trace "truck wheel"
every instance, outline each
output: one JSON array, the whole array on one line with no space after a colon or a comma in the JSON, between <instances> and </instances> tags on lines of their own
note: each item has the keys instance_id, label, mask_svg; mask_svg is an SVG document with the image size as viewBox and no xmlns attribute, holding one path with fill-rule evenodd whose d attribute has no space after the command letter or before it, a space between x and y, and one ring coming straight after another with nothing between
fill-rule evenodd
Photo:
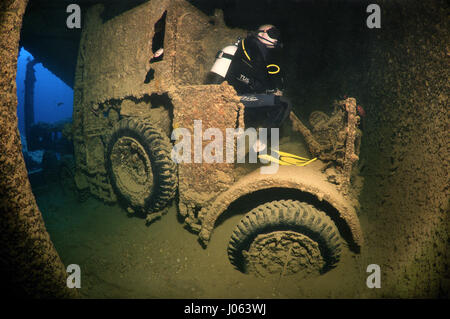
<instances>
[{"instance_id":1,"label":"truck wheel","mask_svg":"<svg viewBox=\"0 0 450 319\"><path fill-rule=\"evenodd\" d=\"M149 214L163 210L175 195L177 184L176 166L170 156L172 147L169 139L163 132L142 120L127 118L120 121L115 125L107 146L106 155L106 167L112 185L115 191L132 209Z\"/></svg>"},{"instance_id":2,"label":"truck wheel","mask_svg":"<svg viewBox=\"0 0 450 319\"><path fill-rule=\"evenodd\" d=\"M330 269L339 261L341 240L338 230L333 221L323 212L306 203L292 200L280 200L266 203L257 207L246 214L238 224L232 234L228 249L229 260L239 270L246 273L254 273L262 277L272 274L288 275L300 272L306 275L323 273Z\"/></svg>"}]
</instances>

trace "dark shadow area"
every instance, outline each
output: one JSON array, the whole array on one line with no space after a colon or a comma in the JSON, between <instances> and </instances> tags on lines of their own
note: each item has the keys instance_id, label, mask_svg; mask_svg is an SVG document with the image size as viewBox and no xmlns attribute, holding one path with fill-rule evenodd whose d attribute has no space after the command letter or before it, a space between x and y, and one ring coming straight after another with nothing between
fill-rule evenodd
<instances>
[{"instance_id":1,"label":"dark shadow area","mask_svg":"<svg viewBox=\"0 0 450 319\"><path fill-rule=\"evenodd\" d=\"M127 96L122 99L109 99L103 103L99 104L98 109L101 110L111 108L119 108L122 103L127 100L131 101L136 104L143 103L148 104L152 108L163 107L171 111L173 108L172 102L167 94L163 94L159 95L155 93L151 94L152 95L146 94L139 98L132 96Z\"/></svg>"},{"instance_id":2,"label":"dark shadow area","mask_svg":"<svg viewBox=\"0 0 450 319\"><path fill-rule=\"evenodd\" d=\"M152 41L152 50L153 56L150 61L150 63L158 62L163 60L164 52L163 53L164 47L164 38L165 34L166 22L167 11L165 11L161 18L155 23L154 32L155 32Z\"/></svg>"},{"instance_id":3,"label":"dark shadow area","mask_svg":"<svg viewBox=\"0 0 450 319\"><path fill-rule=\"evenodd\" d=\"M365 77L368 64L368 45L371 39L369 30L365 24L367 1L244 1L228 0L216 1L192 0L191 3L207 14L212 15L215 9L223 9L226 26L254 30L264 24L274 24L281 30L281 41L285 44L281 54L284 62L281 66L285 77L285 95L291 100L295 113L301 118L307 118L312 111L319 110L326 112L332 111L332 101L341 98L345 95L354 97L359 101L362 91L366 90L365 83Z\"/></svg>"},{"instance_id":4,"label":"dark shadow area","mask_svg":"<svg viewBox=\"0 0 450 319\"><path fill-rule=\"evenodd\" d=\"M155 71L152 67L147 73L145 78L144 83L147 84L151 82L154 78Z\"/></svg>"}]
</instances>

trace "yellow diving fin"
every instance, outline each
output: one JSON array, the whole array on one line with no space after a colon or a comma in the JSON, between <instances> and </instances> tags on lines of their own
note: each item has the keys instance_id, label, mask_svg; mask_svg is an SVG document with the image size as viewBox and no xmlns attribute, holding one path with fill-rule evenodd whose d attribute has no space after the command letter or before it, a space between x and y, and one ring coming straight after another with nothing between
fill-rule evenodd
<instances>
[{"instance_id":1,"label":"yellow diving fin","mask_svg":"<svg viewBox=\"0 0 450 319\"><path fill-rule=\"evenodd\" d=\"M280 156L279 159L281 161L289 164L290 165L298 165L303 163L306 162L306 161L293 158Z\"/></svg>"},{"instance_id":2,"label":"yellow diving fin","mask_svg":"<svg viewBox=\"0 0 450 319\"><path fill-rule=\"evenodd\" d=\"M318 159L316 158L314 158L310 160L297 165L298 166L305 166L315 161L316 160Z\"/></svg>"},{"instance_id":3,"label":"yellow diving fin","mask_svg":"<svg viewBox=\"0 0 450 319\"><path fill-rule=\"evenodd\" d=\"M284 162L281 161L276 158L266 154L260 154L262 155L258 155L258 158L266 160L272 162L278 163L280 165L291 165L291 164Z\"/></svg>"},{"instance_id":4,"label":"yellow diving fin","mask_svg":"<svg viewBox=\"0 0 450 319\"><path fill-rule=\"evenodd\" d=\"M288 166L289 165L301 166L305 166L317 160L317 158L309 159L305 158L292 154L284 152L274 150L275 152L279 154L280 158L278 159L272 156L266 154L258 155L258 158L277 163L280 165Z\"/></svg>"},{"instance_id":5,"label":"yellow diving fin","mask_svg":"<svg viewBox=\"0 0 450 319\"><path fill-rule=\"evenodd\" d=\"M309 161L309 159L302 157L292 154L285 152L273 150L273 151L277 153L281 156L294 158L305 161Z\"/></svg>"}]
</instances>

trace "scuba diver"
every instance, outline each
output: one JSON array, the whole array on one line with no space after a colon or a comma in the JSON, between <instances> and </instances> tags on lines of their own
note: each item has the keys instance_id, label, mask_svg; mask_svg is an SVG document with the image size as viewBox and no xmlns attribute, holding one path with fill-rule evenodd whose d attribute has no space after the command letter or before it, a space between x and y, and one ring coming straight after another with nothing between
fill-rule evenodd
<instances>
[{"instance_id":1,"label":"scuba diver","mask_svg":"<svg viewBox=\"0 0 450 319\"><path fill-rule=\"evenodd\" d=\"M245 127L266 127L269 133L272 127L279 127L289 114L291 109L288 103L281 100L283 81L281 69L275 62L281 48L280 32L275 26L267 24L259 27L257 31L251 33L244 39L239 39L234 45L228 46L218 52L215 62L207 79L207 84L219 84L226 81L235 88L245 107ZM254 147L255 152L264 150L266 146L258 140Z\"/></svg>"}]
</instances>

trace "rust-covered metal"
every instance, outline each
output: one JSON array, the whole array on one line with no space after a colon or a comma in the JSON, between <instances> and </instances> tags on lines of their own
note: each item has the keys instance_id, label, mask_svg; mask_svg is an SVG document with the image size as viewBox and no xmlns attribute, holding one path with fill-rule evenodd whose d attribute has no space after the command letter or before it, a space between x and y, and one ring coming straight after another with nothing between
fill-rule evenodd
<instances>
[{"instance_id":1,"label":"rust-covered metal","mask_svg":"<svg viewBox=\"0 0 450 319\"><path fill-rule=\"evenodd\" d=\"M289 166L280 166L277 173L269 175L262 174L257 170L241 179L225 192L221 193L211 204L203 208L199 214L199 218L202 224L201 230L199 234L200 238L204 244L208 244L217 220L233 202L242 197L260 190L278 188L294 189L314 195L318 200L327 202L337 210L340 216L346 223L350 229L354 243L358 246L362 246L363 242L363 237L358 217L349 199L342 196L333 184L329 183L325 174L321 173L322 162L318 161L314 163L303 167Z\"/></svg>"},{"instance_id":2,"label":"rust-covered metal","mask_svg":"<svg viewBox=\"0 0 450 319\"><path fill-rule=\"evenodd\" d=\"M208 16L184 0L163 0L147 2L103 23L101 15L103 9L101 5L92 7L86 16L80 46L74 91L74 122L73 127L77 172L75 177L77 184L89 189L90 193L106 202L116 202L117 198L106 170L105 149L114 126L123 118L137 118L141 122L159 128L169 136L174 128L184 128L194 135L194 121L201 121L201 135L209 128L219 129L224 148L223 162L227 148L235 149L235 138L226 146L226 129L242 128L244 124L243 106L233 88L226 83L219 85L205 85L205 80L218 50L235 42L237 38L246 36L246 30L227 28L219 11L213 16ZM178 208L186 224L198 232L204 243L208 241L217 219L233 201L244 195L263 189L278 188L288 188L310 193L334 207L349 226L356 245L362 245L362 236L358 221L349 199L344 198L336 185L329 182L317 164L304 167L280 167L279 172L273 175L260 175L256 166L243 169L232 163L197 163L192 159L192 163L178 163ZM308 133L312 153L322 153L322 146L315 133L303 125L304 131ZM203 151L211 140L202 140L200 144ZM157 51L163 50L162 58L152 59ZM290 116L294 127L301 122L294 116ZM163 31L163 42L157 43L156 39ZM345 165L346 173L352 168ZM255 171L246 177L250 170ZM344 133L344 138L351 136ZM355 126L357 122L348 123Z\"/></svg>"},{"instance_id":3,"label":"rust-covered metal","mask_svg":"<svg viewBox=\"0 0 450 319\"><path fill-rule=\"evenodd\" d=\"M300 133L304 138L309 149L312 154L327 163L327 167L333 167L337 170L332 169L333 173L329 173L332 182L338 185L338 187L344 194L348 194L350 190L350 180L355 162L359 159L359 150L361 142L362 132L358 127L360 119L356 111L356 98L346 98L346 99L334 102L334 110L330 116L320 111L316 111L312 112L309 118L309 122L311 130L291 111L290 118L294 130Z\"/></svg>"},{"instance_id":4,"label":"rust-covered metal","mask_svg":"<svg viewBox=\"0 0 450 319\"><path fill-rule=\"evenodd\" d=\"M226 157L226 149L231 149L235 154L235 137L227 140L227 134L226 129L234 129L239 127L239 118L243 116L243 105L239 102L239 98L232 87L225 83L221 85L185 86L170 94L174 106L173 111L173 128L185 128L191 135L191 154L190 163L178 163L179 185L179 208L181 215L186 217L185 221L193 227L198 223L196 214L200 208L204 206L219 194L231 187L235 181L233 173L234 169L234 163L225 163ZM222 136L215 136L211 138L220 141L223 147L220 161L216 163L206 163L203 157L203 152L211 141L203 139L203 133L211 128L219 129ZM200 146L201 163L195 163L194 143ZM200 121L201 128L199 132L194 131L194 121ZM177 143L182 138L178 137Z\"/></svg>"},{"instance_id":5,"label":"rust-covered metal","mask_svg":"<svg viewBox=\"0 0 450 319\"><path fill-rule=\"evenodd\" d=\"M91 193L105 202L115 202L117 198L108 179L104 156L106 143L113 127L122 117L140 117L170 135L172 103L168 96L177 96L180 87L202 84L219 48L235 41L237 37L245 35L243 30L226 28L221 14L209 17L184 0L160 0L147 2L103 23L101 16L103 5L92 6L85 17L76 73L74 92L73 134L77 172L77 179L88 185ZM150 62L157 48L153 44L156 32L163 32L163 59L157 62Z\"/></svg>"}]
</instances>

